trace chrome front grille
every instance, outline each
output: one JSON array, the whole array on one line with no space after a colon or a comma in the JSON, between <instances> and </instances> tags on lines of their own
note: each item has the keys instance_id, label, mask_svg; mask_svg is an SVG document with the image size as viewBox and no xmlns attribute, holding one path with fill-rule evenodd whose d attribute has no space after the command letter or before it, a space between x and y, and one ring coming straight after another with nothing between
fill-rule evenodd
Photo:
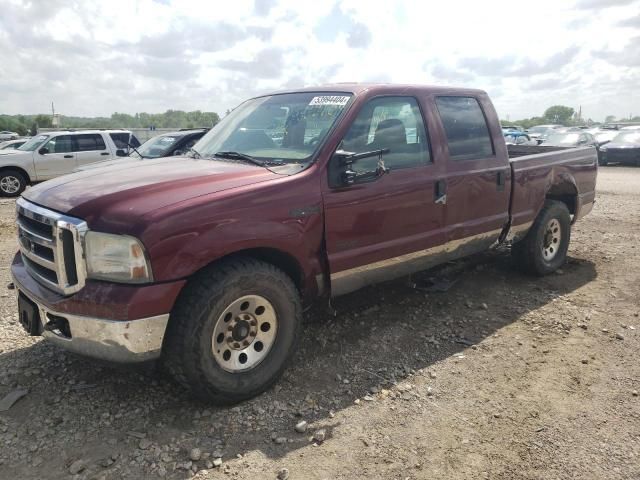
<instances>
[{"instance_id":1,"label":"chrome front grille","mask_svg":"<svg viewBox=\"0 0 640 480\"><path fill-rule=\"evenodd\" d=\"M55 291L66 295L74 293L81 289L85 284L86 274L83 247L83 237L87 229L87 224L82 220L66 216L41 207L20 198L16 203L18 232L18 243L24 264L31 275L39 282Z\"/></svg>"}]
</instances>

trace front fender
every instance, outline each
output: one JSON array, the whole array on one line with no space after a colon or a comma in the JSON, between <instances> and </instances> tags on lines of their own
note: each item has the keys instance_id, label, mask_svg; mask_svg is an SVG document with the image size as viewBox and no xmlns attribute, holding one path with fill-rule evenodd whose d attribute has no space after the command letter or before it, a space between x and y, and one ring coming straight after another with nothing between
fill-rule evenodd
<instances>
[{"instance_id":1,"label":"front fender","mask_svg":"<svg viewBox=\"0 0 640 480\"><path fill-rule=\"evenodd\" d=\"M294 258L304 271L310 263L319 264L316 258L320 248L322 223L319 216L315 219L308 219L304 222L281 223L272 221L227 221L205 229L196 228L162 240L156 243L150 248L149 253L155 279L161 281L174 280L187 277L213 262L229 255L247 250L260 248L277 250Z\"/></svg>"},{"instance_id":2,"label":"front fender","mask_svg":"<svg viewBox=\"0 0 640 480\"><path fill-rule=\"evenodd\" d=\"M144 219L144 227L139 235L149 254L155 281L165 282L187 278L212 263L230 255L252 250L271 251L275 253L274 258L280 257L293 260L299 267L302 285L305 290L312 291L316 276L323 271L323 213L321 199L315 181L299 186L284 188L277 184L269 188L258 188L239 196L223 195L215 199L197 199L192 203L161 210Z\"/></svg>"}]
</instances>

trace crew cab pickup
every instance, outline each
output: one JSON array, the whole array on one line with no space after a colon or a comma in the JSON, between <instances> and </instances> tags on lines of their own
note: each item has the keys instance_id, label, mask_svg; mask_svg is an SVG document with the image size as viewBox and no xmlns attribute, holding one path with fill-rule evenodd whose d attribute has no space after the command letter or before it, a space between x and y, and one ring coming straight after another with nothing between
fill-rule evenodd
<instances>
[{"instance_id":1,"label":"crew cab pickup","mask_svg":"<svg viewBox=\"0 0 640 480\"><path fill-rule=\"evenodd\" d=\"M534 275L550 274L565 262L573 222L588 214L594 204L597 163L596 149L515 146L510 160L497 115L486 93L480 90L422 86L353 84L301 89L257 97L242 103L196 143L189 156L158 159L79 172L32 187L16 202L20 249L10 269L17 288L21 323L31 335L41 335L67 350L112 361L133 362L159 358L176 379L198 395L223 404L250 398L272 385L288 363L302 329L302 308L374 283L392 279L511 241L516 263Z\"/></svg>"},{"instance_id":2,"label":"crew cab pickup","mask_svg":"<svg viewBox=\"0 0 640 480\"><path fill-rule=\"evenodd\" d=\"M83 131L60 131L43 133L35 136L15 150L0 151L0 195L7 197L18 197L28 185L69 173L80 166L128 154L128 144L133 141L135 147L140 145L130 131L121 130L85 130Z\"/></svg>"}]
</instances>

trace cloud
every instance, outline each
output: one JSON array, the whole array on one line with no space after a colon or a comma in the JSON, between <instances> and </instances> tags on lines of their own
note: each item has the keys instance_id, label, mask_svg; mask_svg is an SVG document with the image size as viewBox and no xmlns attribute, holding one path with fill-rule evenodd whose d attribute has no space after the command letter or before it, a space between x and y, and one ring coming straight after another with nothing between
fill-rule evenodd
<instances>
[{"instance_id":1,"label":"cloud","mask_svg":"<svg viewBox=\"0 0 640 480\"><path fill-rule=\"evenodd\" d=\"M553 72L561 69L573 59L580 50L579 46L572 46L549 57L545 60L540 61L529 57L524 57L513 54L495 58L486 58L478 57L464 58L458 62L459 66L477 75L496 77L521 77L537 75Z\"/></svg>"},{"instance_id":2,"label":"cloud","mask_svg":"<svg viewBox=\"0 0 640 480\"><path fill-rule=\"evenodd\" d=\"M575 80L571 79L567 79L562 77L556 76L551 76L553 77L543 78L529 82L528 86L528 90L532 91L551 90L549 89L557 90L575 84Z\"/></svg>"},{"instance_id":3,"label":"cloud","mask_svg":"<svg viewBox=\"0 0 640 480\"><path fill-rule=\"evenodd\" d=\"M436 63L432 65L428 63L426 67L429 68L431 73L435 78L448 84L468 83L472 81L477 77L470 73L456 68L452 68L442 63Z\"/></svg>"},{"instance_id":4,"label":"cloud","mask_svg":"<svg viewBox=\"0 0 640 480\"><path fill-rule=\"evenodd\" d=\"M579 9L602 9L610 7L627 5L632 3L636 0L581 0L575 5Z\"/></svg>"},{"instance_id":5,"label":"cloud","mask_svg":"<svg viewBox=\"0 0 640 480\"><path fill-rule=\"evenodd\" d=\"M253 59L248 61L234 60L225 60L218 63L219 67L233 71L245 73L255 79L272 78L276 78L282 74L284 62L284 51L279 48L270 48L258 52Z\"/></svg>"},{"instance_id":6,"label":"cloud","mask_svg":"<svg viewBox=\"0 0 640 480\"><path fill-rule=\"evenodd\" d=\"M354 23L351 29L348 33L347 40L346 39L347 45L353 48L365 48L369 46L371 42L372 37L371 33L367 27L363 24L359 23Z\"/></svg>"},{"instance_id":7,"label":"cloud","mask_svg":"<svg viewBox=\"0 0 640 480\"><path fill-rule=\"evenodd\" d=\"M618 22L618 25L622 27L627 27L640 29L640 14L639 14L634 17L629 17L625 19Z\"/></svg>"},{"instance_id":8,"label":"cloud","mask_svg":"<svg viewBox=\"0 0 640 480\"><path fill-rule=\"evenodd\" d=\"M254 0L254 9L256 14L262 16L268 15L277 2L273 0Z\"/></svg>"},{"instance_id":9,"label":"cloud","mask_svg":"<svg viewBox=\"0 0 640 480\"><path fill-rule=\"evenodd\" d=\"M341 9L338 3L336 3L330 13L319 21L314 28L314 33L318 39L324 42L332 42L342 34L346 35L346 44L352 48L365 48L369 46L372 39L372 35L369 29L365 24L358 22L348 14Z\"/></svg>"},{"instance_id":10,"label":"cloud","mask_svg":"<svg viewBox=\"0 0 640 480\"><path fill-rule=\"evenodd\" d=\"M331 0L310 3L297 0L240 0L226 3L224 10L210 0L112 0L106 2L51 0L42 3L29 0L1 0L0 49L3 53L0 68L0 113L35 113L48 111L52 100L63 114L85 116L108 116L114 111L130 113L171 109L227 111L246 98L274 90L346 81L445 84L482 88L490 93L499 112L517 118L533 116L551 104L583 105L592 118L640 112L640 97L631 94L640 82L639 0L577 0L573 3L541 0L514 22L514 10L494 2L469 2L461 0L442 2L378 2L373 9L363 0ZM437 19L455 18L455 26ZM603 15L597 10L613 6Z\"/></svg>"},{"instance_id":11,"label":"cloud","mask_svg":"<svg viewBox=\"0 0 640 480\"><path fill-rule=\"evenodd\" d=\"M614 65L626 67L640 67L640 36L636 36L621 50L602 50L594 51L594 56Z\"/></svg>"}]
</instances>

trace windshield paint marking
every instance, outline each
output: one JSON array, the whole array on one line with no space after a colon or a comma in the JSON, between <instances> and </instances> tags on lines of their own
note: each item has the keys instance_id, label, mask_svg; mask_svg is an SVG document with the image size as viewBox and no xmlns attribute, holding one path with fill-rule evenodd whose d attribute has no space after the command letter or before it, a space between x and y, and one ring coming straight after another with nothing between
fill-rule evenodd
<instances>
[{"instance_id":1,"label":"windshield paint marking","mask_svg":"<svg viewBox=\"0 0 640 480\"><path fill-rule=\"evenodd\" d=\"M321 105L328 105L343 106L347 104L351 96L343 96L337 95L339 96L317 96L313 97L309 103L310 106Z\"/></svg>"}]
</instances>

